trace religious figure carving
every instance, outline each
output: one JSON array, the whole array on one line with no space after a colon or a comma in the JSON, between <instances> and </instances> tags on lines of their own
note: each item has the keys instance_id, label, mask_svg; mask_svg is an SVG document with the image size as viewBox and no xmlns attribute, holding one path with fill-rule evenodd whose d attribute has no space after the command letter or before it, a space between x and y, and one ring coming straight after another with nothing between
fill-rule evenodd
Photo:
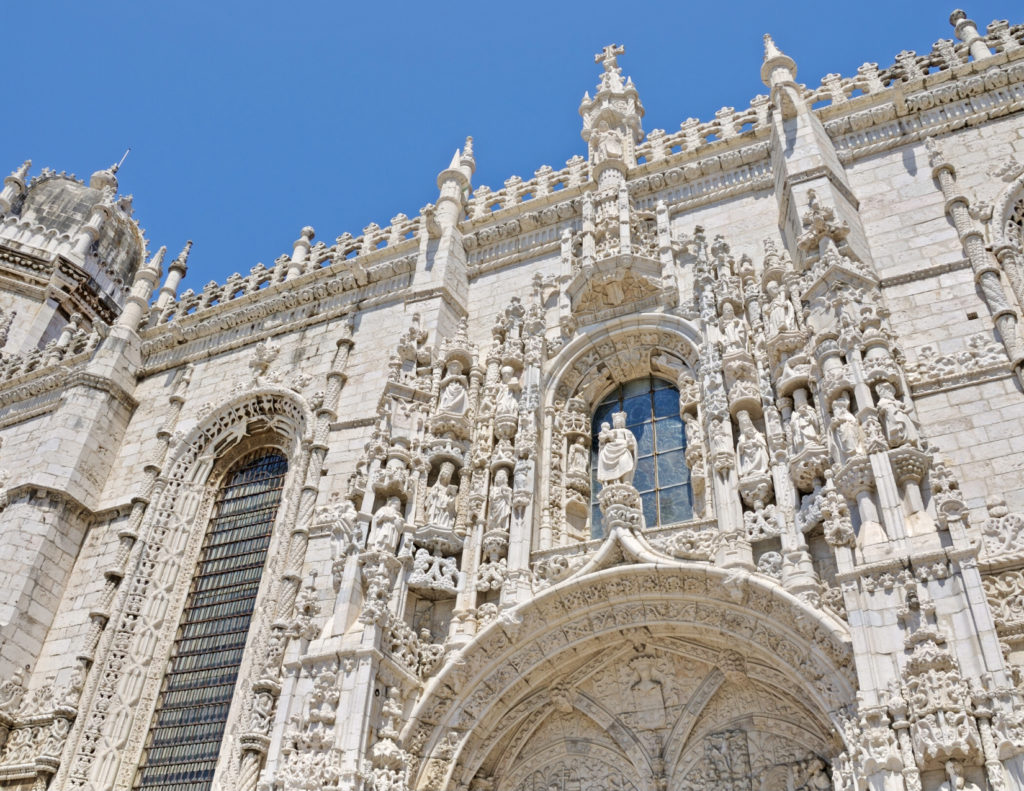
<instances>
[{"instance_id":1,"label":"religious figure carving","mask_svg":"<svg viewBox=\"0 0 1024 791\"><path fill-rule=\"evenodd\" d=\"M744 352L748 351L748 333L744 320L736 316L732 303L725 303L722 308L722 317L720 325L725 346L725 354Z\"/></svg>"},{"instance_id":2,"label":"religious figure carving","mask_svg":"<svg viewBox=\"0 0 1024 791\"><path fill-rule=\"evenodd\" d=\"M791 438L794 454L798 454L804 451L808 446L820 446L820 439L818 417L810 403L804 401L793 413L790 420Z\"/></svg>"},{"instance_id":3,"label":"religious figure carving","mask_svg":"<svg viewBox=\"0 0 1024 791\"><path fill-rule=\"evenodd\" d=\"M518 416L518 394L521 388L517 379L514 375L514 370L509 365L501 368L501 381L495 407L496 416Z\"/></svg>"},{"instance_id":4,"label":"religious figure carving","mask_svg":"<svg viewBox=\"0 0 1024 791\"><path fill-rule=\"evenodd\" d=\"M467 392L463 380L461 362L454 360L448 363L445 376L446 382L440 396L439 411L444 414L455 416L462 416L467 410Z\"/></svg>"},{"instance_id":5,"label":"religious figure carving","mask_svg":"<svg viewBox=\"0 0 1024 791\"><path fill-rule=\"evenodd\" d=\"M380 551L392 550L396 547L398 539L405 525L402 509L401 499L395 495L388 498L385 504L374 514L371 524L374 548Z\"/></svg>"},{"instance_id":6,"label":"religious figure carving","mask_svg":"<svg viewBox=\"0 0 1024 791\"><path fill-rule=\"evenodd\" d=\"M589 475L589 453L584 438L578 437L573 444L569 446L568 462L567 469L570 474L577 474L586 477Z\"/></svg>"},{"instance_id":7,"label":"religious figure carving","mask_svg":"<svg viewBox=\"0 0 1024 791\"><path fill-rule=\"evenodd\" d=\"M773 281L768 283L766 290L770 301L767 310L768 337L772 337L782 332L796 330L794 309L786 294L785 290L781 288L777 282Z\"/></svg>"},{"instance_id":8,"label":"religious figure carving","mask_svg":"<svg viewBox=\"0 0 1024 791\"><path fill-rule=\"evenodd\" d=\"M848 457L859 452L860 448L860 429L857 419L849 412L850 402L848 395L844 394L836 398L833 404L832 421L832 429L837 445L844 455Z\"/></svg>"},{"instance_id":9,"label":"religious figure carving","mask_svg":"<svg viewBox=\"0 0 1024 791\"><path fill-rule=\"evenodd\" d=\"M759 477L768 475L769 469L769 457L767 444L763 436L755 427L749 417L741 412L740 423L741 433L737 443L738 473L741 478Z\"/></svg>"},{"instance_id":10,"label":"religious figure carving","mask_svg":"<svg viewBox=\"0 0 1024 791\"><path fill-rule=\"evenodd\" d=\"M488 505L487 530L508 530L512 504L512 490L508 483L509 474L506 468L502 467L497 470L492 484Z\"/></svg>"},{"instance_id":11,"label":"religious figure carving","mask_svg":"<svg viewBox=\"0 0 1024 791\"><path fill-rule=\"evenodd\" d=\"M609 427L607 422L603 423L599 438L599 451L597 479L603 486L612 483L622 483L631 484L636 466L638 449L636 439L632 432L625 427L626 413L617 412L612 415L613 427Z\"/></svg>"},{"instance_id":12,"label":"religious figure carving","mask_svg":"<svg viewBox=\"0 0 1024 791\"><path fill-rule=\"evenodd\" d=\"M878 395L877 404L878 411L889 446L894 448L917 439L917 432L912 420L907 412L904 402L897 397L894 385L886 381L881 381L875 386Z\"/></svg>"},{"instance_id":13,"label":"religious figure carving","mask_svg":"<svg viewBox=\"0 0 1024 791\"><path fill-rule=\"evenodd\" d=\"M458 489L456 485L451 482L456 467L450 462L444 462L441 466L437 479L431 488L426 499L427 520L429 524L442 529L453 529L456 510L456 497Z\"/></svg>"}]
</instances>

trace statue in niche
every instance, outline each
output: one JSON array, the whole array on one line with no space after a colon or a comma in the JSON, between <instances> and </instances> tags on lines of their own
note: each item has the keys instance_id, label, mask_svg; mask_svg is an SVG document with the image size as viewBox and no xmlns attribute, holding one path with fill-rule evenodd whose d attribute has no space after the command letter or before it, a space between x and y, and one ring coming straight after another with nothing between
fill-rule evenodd
<instances>
[{"instance_id":1,"label":"statue in niche","mask_svg":"<svg viewBox=\"0 0 1024 791\"><path fill-rule=\"evenodd\" d=\"M836 398L833 404L832 421L832 429L837 445L844 455L848 457L857 454L860 450L860 428L857 419L850 411L850 400L848 395L844 394Z\"/></svg>"},{"instance_id":2,"label":"statue in niche","mask_svg":"<svg viewBox=\"0 0 1024 791\"><path fill-rule=\"evenodd\" d=\"M794 454L802 453L808 446L820 446L820 438L817 414L809 402L803 402L793 413L790 420L791 438Z\"/></svg>"},{"instance_id":3,"label":"statue in niche","mask_svg":"<svg viewBox=\"0 0 1024 791\"><path fill-rule=\"evenodd\" d=\"M784 291L776 281L768 282L766 289L769 300L767 314L768 336L772 337L786 331L796 330L795 313L792 304Z\"/></svg>"},{"instance_id":4,"label":"statue in niche","mask_svg":"<svg viewBox=\"0 0 1024 791\"><path fill-rule=\"evenodd\" d=\"M514 369L508 365L501 368L501 381L495 407L496 416L507 416L518 417L518 395L521 389L518 380L514 375Z\"/></svg>"},{"instance_id":5,"label":"statue in niche","mask_svg":"<svg viewBox=\"0 0 1024 791\"><path fill-rule=\"evenodd\" d=\"M451 481L456 467L450 462L444 462L441 466L437 479L431 488L426 499L427 520L429 524L442 529L453 529L456 510L456 496L459 488Z\"/></svg>"},{"instance_id":6,"label":"statue in niche","mask_svg":"<svg viewBox=\"0 0 1024 791\"><path fill-rule=\"evenodd\" d=\"M877 398L877 408L889 446L894 448L917 439L916 429L907 411L903 400L897 397L894 385L886 381L881 381L876 386Z\"/></svg>"},{"instance_id":7,"label":"statue in niche","mask_svg":"<svg viewBox=\"0 0 1024 791\"><path fill-rule=\"evenodd\" d=\"M740 436L737 443L738 471L740 478L762 477L769 474L769 455L766 441L763 436L756 428L745 412L741 412L739 417L740 427Z\"/></svg>"},{"instance_id":8,"label":"statue in niche","mask_svg":"<svg viewBox=\"0 0 1024 791\"><path fill-rule=\"evenodd\" d=\"M509 474L506 468L502 467L497 470L491 486L488 508L487 527L489 531L495 530L508 531L512 505L512 490L509 484Z\"/></svg>"},{"instance_id":9,"label":"statue in niche","mask_svg":"<svg viewBox=\"0 0 1024 791\"><path fill-rule=\"evenodd\" d=\"M373 516L371 524L374 548L379 551L386 551L393 550L397 544L398 538L404 528L405 523L402 511L402 503L400 498L396 496L390 496L386 502Z\"/></svg>"},{"instance_id":10,"label":"statue in niche","mask_svg":"<svg viewBox=\"0 0 1024 791\"><path fill-rule=\"evenodd\" d=\"M528 491L529 467L529 461L525 458L519 458L514 467L513 478L514 488L519 491Z\"/></svg>"},{"instance_id":11,"label":"statue in niche","mask_svg":"<svg viewBox=\"0 0 1024 791\"><path fill-rule=\"evenodd\" d=\"M569 448L567 469L570 474L577 474L586 477L589 475L589 454L584 437L578 437Z\"/></svg>"},{"instance_id":12,"label":"statue in niche","mask_svg":"<svg viewBox=\"0 0 1024 791\"><path fill-rule=\"evenodd\" d=\"M727 302L722 306L722 317L720 325L725 345L724 354L743 352L748 351L748 335L745 323L742 319L736 316L732 304Z\"/></svg>"},{"instance_id":13,"label":"statue in niche","mask_svg":"<svg viewBox=\"0 0 1024 791\"><path fill-rule=\"evenodd\" d=\"M440 395L439 412L445 414L455 416L462 416L466 412L468 404L467 393L462 377L462 364L456 359L447 364L445 377L446 383Z\"/></svg>"},{"instance_id":14,"label":"statue in niche","mask_svg":"<svg viewBox=\"0 0 1024 791\"><path fill-rule=\"evenodd\" d=\"M595 164L610 159L622 160L623 156L623 146L622 141L619 135L616 131L609 128L607 121L601 120L598 125L598 143L595 160Z\"/></svg>"},{"instance_id":15,"label":"statue in niche","mask_svg":"<svg viewBox=\"0 0 1024 791\"><path fill-rule=\"evenodd\" d=\"M735 459L732 442L728 428L722 420L716 417L711 422L711 436L713 463L716 471L723 472L732 468Z\"/></svg>"},{"instance_id":16,"label":"statue in niche","mask_svg":"<svg viewBox=\"0 0 1024 791\"><path fill-rule=\"evenodd\" d=\"M632 432L625 427L626 412L615 412L612 416L613 423L611 428L607 422L603 423L599 436L599 450L597 480L603 485L618 483L631 484L637 463L638 448L636 439Z\"/></svg>"}]
</instances>

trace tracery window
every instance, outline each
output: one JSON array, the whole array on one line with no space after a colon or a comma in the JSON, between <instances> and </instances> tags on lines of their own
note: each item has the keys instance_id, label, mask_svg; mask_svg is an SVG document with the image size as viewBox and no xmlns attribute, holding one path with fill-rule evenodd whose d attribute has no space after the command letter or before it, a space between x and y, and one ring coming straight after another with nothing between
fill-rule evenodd
<instances>
[{"instance_id":1,"label":"tracery window","mask_svg":"<svg viewBox=\"0 0 1024 791\"><path fill-rule=\"evenodd\" d=\"M263 450L241 459L225 477L219 491L174 645L147 743L146 754L136 782L136 789L166 791L207 791L211 786L263 569L288 463L280 453Z\"/></svg>"},{"instance_id":2,"label":"tracery window","mask_svg":"<svg viewBox=\"0 0 1024 791\"><path fill-rule=\"evenodd\" d=\"M685 433L679 410L679 392L672 384L654 377L644 377L619 386L607 394L595 409L591 427L592 442L591 455L592 505L591 536L599 538L602 534L601 517L596 494L599 488L596 478L599 433L603 422L611 423L611 413L619 411L626 412L626 425L637 439L638 461L633 483L640 493L647 527L667 525L690 520L693 515L693 499L689 470L685 462Z\"/></svg>"}]
</instances>

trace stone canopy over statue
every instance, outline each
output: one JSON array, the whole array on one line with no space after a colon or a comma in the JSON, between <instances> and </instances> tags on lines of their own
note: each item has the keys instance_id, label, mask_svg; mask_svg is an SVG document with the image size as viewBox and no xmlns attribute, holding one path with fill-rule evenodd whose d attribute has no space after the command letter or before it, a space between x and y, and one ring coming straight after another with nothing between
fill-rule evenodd
<instances>
[{"instance_id":1,"label":"stone canopy over statue","mask_svg":"<svg viewBox=\"0 0 1024 791\"><path fill-rule=\"evenodd\" d=\"M631 484L636 467L638 451L637 442L633 433L625 427L626 412L617 412L612 414L612 426L604 422L599 435L599 450L597 479L602 485L613 484Z\"/></svg>"}]
</instances>

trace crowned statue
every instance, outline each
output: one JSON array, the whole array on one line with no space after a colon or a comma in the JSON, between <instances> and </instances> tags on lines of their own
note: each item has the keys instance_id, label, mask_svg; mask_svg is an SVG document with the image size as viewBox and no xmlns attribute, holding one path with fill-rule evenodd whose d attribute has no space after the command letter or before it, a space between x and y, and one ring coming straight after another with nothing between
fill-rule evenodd
<instances>
[{"instance_id":1,"label":"crowned statue","mask_svg":"<svg viewBox=\"0 0 1024 791\"><path fill-rule=\"evenodd\" d=\"M620 483L631 484L637 463L638 446L634 434L625 427L626 412L614 412L612 416L612 427L605 421L599 434L599 449L597 479L602 485Z\"/></svg>"}]
</instances>

